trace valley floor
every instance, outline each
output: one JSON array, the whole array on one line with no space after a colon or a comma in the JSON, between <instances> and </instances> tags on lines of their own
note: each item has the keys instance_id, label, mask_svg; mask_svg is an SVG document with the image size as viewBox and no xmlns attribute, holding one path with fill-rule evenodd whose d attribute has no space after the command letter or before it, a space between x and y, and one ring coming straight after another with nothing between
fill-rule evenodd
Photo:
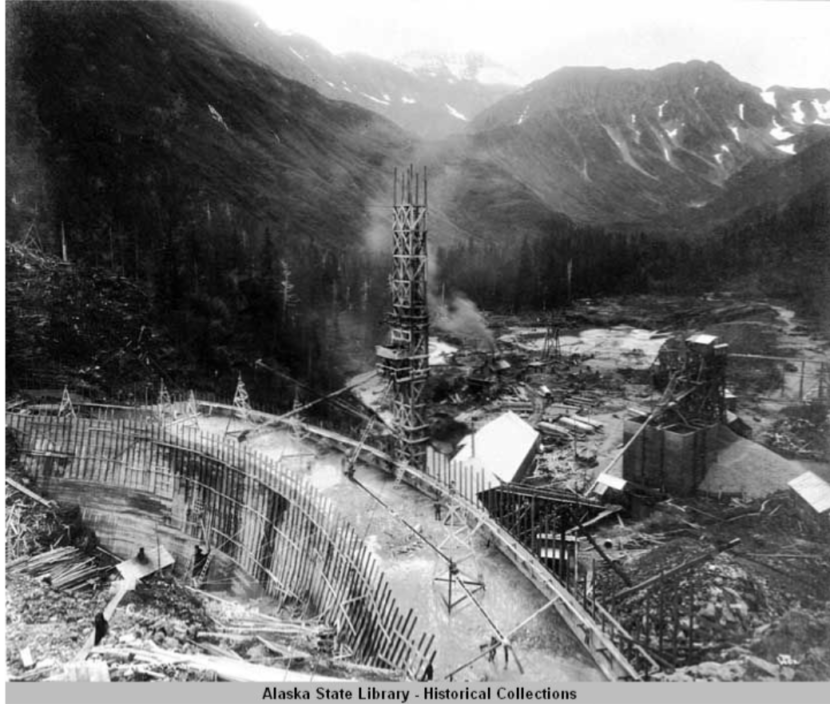
<instances>
[{"instance_id":1,"label":"valley floor","mask_svg":"<svg viewBox=\"0 0 830 704\"><path fill-rule=\"evenodd\" d=\"M724 552L684 577L683 585L693 592L702 638L696 663L680 668L667 667L653 679L763 680L768 679L830 680L830 546L801 522L787 493L787 482L807 469L830 480L826 418L798 413L818 406L819 362L827 359L830 343L781 306L728 299L639 299L579 302L558 318L559 349L552 364L536 365L548 333L548 316L490 316L487 322L496 342L498 357L481 340L443 334L433 349L433 417L453 418L477 429L509 408L532 421L557 419L557 403L579 403L580 413L600 429L568 438L545 436L530 485L582 492L604 468L619 476L621 467L610 465L622 445L622 421L629 407L648 407L656 401L649 374L654 356L668 338L702 330L722 336L736 354L789 358L793 361L753 363L750 358L736 358L730 383L738 399L737 411L751 440L723 429L719 454L696 497L657 502L647 517L608 520L597 528L596 538L637 583L672 567L710 546L741 538L740 548ZM447 615L435 580L443 567L418 536L343 476L343 456L279 429L251 439L252 450L294 461L297 469L346 514L380 561L402 603L416 607L428 630L439 634L436 679L475 655L488 633L478 613L464 606ZM11 676L40 680L70 658L90 631L90 617L107 599L109 584L101 580L70 595L7 569L7 665ZM152 641L156 647L193 655L206 649L194 645L194 628L211 627L210 609L182 586L148 584L119 609L110 637L122 645ZM574 645L573 636L553 614L536 620L515 643L529 680L594 680L599 674ZM484 604L496 620L508 630L541 605L540 596L500 554L476 540L475 558L464 564L485 581ZM431 541L445 539L446 527L434 518L432 501L371 468L358 465L356 477ZM7 487L7 559L43 552L53 540L22 542L21 535L60 534L60 522L48 525L32 504ZM342 677L350 672L336 669L324 639L283 646L308 653L303 669ZM115 679L166 679L211 677L165 666L135 668L116 660ZM214 645L254 663L286 663L255 641L219 642ZM519 673L499 658L466 670L462 679L515 679ZM242 427L241 421L202 417L199 430L220 435ZM358 394L383 415L390 410L380 389L367 384ZM536 389L550 389L553 401L541 410L532 403ZM600 580L611 590L615 576L599 567ZM35 666L23 667L21 650L29 647ZM500 370L490 366L497 357L509 364ZM472 391L469 378L484 379ZM226 601L238 601L238 595L224 594Z\"/></svg>"}]
</instances>

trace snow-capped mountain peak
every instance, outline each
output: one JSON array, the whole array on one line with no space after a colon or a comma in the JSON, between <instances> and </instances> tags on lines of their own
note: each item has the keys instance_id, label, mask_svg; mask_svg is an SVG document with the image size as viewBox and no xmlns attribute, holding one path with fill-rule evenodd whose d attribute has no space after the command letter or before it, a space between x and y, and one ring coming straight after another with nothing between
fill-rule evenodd
<instances>
[{"instance_id":1,"label":"snow-capped mountain peak","mask_svg":"<svg viewBox=\"0 0 830 704\"><path fill-rule=\"evenodd\" d=\"M508 67L496 62L480 52L452 53L438 53L426 51L412 51L394 60L395 65L415 75L424 75L461 81L465 80L488 84L519 85L520 81L518 75Z\"/></svg>"}]
</instances>

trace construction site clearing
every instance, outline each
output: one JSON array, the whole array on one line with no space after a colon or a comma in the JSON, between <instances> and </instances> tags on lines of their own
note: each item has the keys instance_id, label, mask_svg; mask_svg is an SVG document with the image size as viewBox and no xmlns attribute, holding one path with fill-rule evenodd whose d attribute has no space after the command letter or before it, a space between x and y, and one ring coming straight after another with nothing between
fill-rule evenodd
<instances>
[{"instance_id":1,"label":"construction site clearing","mask_svg":"<svg viewBox=\"0 0 830 704\"><path fill-rule=\"evenodd\" d=\"M607 615L647 664L636 667L641 678L655 680L830 680L830 466L828 460L827 344L779 307L708 299L694 312L662 301L658 315L646 300L577 303L560 315L532 321L493 314L468 330L432 331L427 388L429 427L427 475L448 471L450 461L476 467L488 481L471 490L504 532L526 547L602 623ZM414 605L433 631L453 631L437 604L455 620L458 642L439 632L438 653L414 671L359 663L339 637L338 627L296 601L254 598L218 568L200 574L164 562L165 546L147 545L154 569L141 577L124 577L135 556L111 554L72 508L62 508L39 495L40 480L16 432L7 430L6 535L7 575L7 666L10 679L207 680L443 679L546 679L596 679L589 658L562 667L546 657L547 649L570 650L560 622L535 616L549 605L493 550L483 534L458 538L452 503L448 498L399 499L400 476L383 478L371 466L389 468L395 440L383 419L392 416L387 381L368 373L350 384L354 403L372 418L359 439L344 447L336 435L307 433L302 415L263 425L239 403L229 417L198 411L197 430L285 458L348 518L382 564L402 607ZM8 400L15 414L84 414L83 406L66 397L51 410L37 392ZM760 330L774 337L778 354L731 353ZM441 581L442 560L425 561L432 542L451 557L445 583L426 597L423 589ZM153 413L175 435L185 415L181 408L165 416L161 397ZM442 647L484 654L474 665L446 660ZM93 646L92 615L107 613L107 636ZM498 629L533 619L533 633L510 638ZM521 592L531 605L525 613L509 613L502 605ZM693 325L679 330L670 320L680 314ZM419 569L425 572L411 595L405 591Z\"/></svg>"}]
</instances>

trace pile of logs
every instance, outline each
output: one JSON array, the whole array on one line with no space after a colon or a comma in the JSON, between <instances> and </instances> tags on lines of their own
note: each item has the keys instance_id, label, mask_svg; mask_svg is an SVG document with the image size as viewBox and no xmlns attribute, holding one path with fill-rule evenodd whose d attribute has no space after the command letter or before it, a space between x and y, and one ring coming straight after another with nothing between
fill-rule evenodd
<instances>
[{"instance_id":1,"label":"pile of logs","mask_svg":"<svg viewBox=\"0 0 830 704\"><path fill-rule=\"evenodd\" d=\"M536 425L536 429L544 435L553 435L570 439L574 437L581 438L586 435L590 435L603 430L603 424L599 422L577 415L561 415L552 421L541 421Z\"/></svg>"}]
</instances>

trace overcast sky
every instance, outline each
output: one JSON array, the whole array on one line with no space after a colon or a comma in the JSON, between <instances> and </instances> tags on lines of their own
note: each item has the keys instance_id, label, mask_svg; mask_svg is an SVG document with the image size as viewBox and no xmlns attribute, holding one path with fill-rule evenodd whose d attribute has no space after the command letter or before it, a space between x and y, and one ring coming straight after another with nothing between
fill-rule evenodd
<instances>
[{"instance_id":1,"label":"overcast sky","mask_svg":"<svg viewBox=\"0 0 830 704\"><path fill-rule=\"evenodd\" d=\"M798 87L830 87L830 2L734 0L645 3L533 0L284 0L236 0L254 8L269 26L280 31L293 31L313 37L334 52L357 51L388 59L418 49L459 52L480 51L517 72L523 83L540 78L564 65L606 66L612 68L655 68L675 61L714 60L738 78L763 88L776 84Z\"/></svg>"}]
</instances>

